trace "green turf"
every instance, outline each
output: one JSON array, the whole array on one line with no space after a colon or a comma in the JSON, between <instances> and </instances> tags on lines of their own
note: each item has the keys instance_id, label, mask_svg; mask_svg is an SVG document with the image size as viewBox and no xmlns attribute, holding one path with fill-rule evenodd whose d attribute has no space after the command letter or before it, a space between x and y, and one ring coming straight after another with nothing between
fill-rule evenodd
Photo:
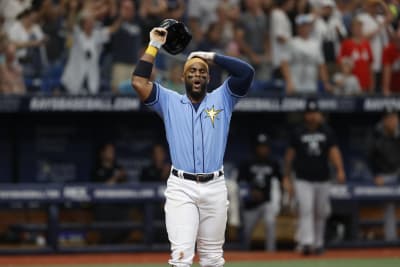
<instances>
[{"instance_id":1,"label":"green turf","mask_svg":"<svg viewBox=\"0 0 400 267\"><path fill-rule=\"evenodd\" d=\"M227 263L225 267L291 267L400 267L400 258L396 259L353 259L349 260L345 259L335 260L332 259L328 260L303 260L297 261L293 260L287 261L278 261L256 262L241 262ZM164 267L169 266L166 264L98 264L76 265L45 265L45 267L134 267ZM37 265L29 265L29 267L40 267ZM193 267L199 267L196 263ZM12 267L15 265L9 265L6 267ZM23 266L28 267L27 264Z\"/></svg>"}]
</instances>

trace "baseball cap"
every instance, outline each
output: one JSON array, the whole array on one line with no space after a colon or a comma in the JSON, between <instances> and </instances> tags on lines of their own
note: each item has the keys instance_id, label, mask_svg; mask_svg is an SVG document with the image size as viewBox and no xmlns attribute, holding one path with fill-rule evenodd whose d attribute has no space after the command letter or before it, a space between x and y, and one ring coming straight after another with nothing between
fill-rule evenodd
<instances>
[{"instance_id":1,"label":"baseball cap","mask_svg":"<svg viewBox=\"0 0 400 267\"><path fill-rule=\"evenodd\" d=\"M305 112L316 112L320 111L317 100L315 99L308 99L306 103Z\"/></svg>"},{"instance_id":2,"label":"baseball cap","mask_svg":"<svg viewBox=\"0 0 400 267\"><path fill-rule=\"evenodd\" d=\"M303 14L296 16L295 21L296 25L302 25L306 24L311 23L314 21L314 16L311 14Z\"/></svg>"},{"instance_id":3,"label":"baseball cap","mask_svg":"<svg viewBox=\"0 0 400 267\"><path fill-rule=\"evenodd\" d=\"M270 145L270 139L267 134L263 133L259 133L258 135L257 133L256 140L256 145Z\"/></svg>"}]
</instances>

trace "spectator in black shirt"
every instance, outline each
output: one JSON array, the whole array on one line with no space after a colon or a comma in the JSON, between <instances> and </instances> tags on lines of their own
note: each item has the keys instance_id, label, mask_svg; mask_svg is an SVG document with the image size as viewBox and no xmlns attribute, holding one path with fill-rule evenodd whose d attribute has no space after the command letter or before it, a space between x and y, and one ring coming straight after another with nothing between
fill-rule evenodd
<instances>
[{"instance_id":1,"label":"spectator in black shirt","mask_svg":"<svg viewBox=\"0 0 400 267\"><path fill-rule=\"evenodd\" d=\"M374 177L374 181L377 186L387 185L391 186L399 183L400 179L400 135L399 118L395 109L386 109L382 119L375 128L372 139L369 143L371 144L369 155L369 160ZM394 202L388 202L385 204L384 227L385 240L390 241L397 240L396 208Z\"/></svg>"},{"instance_id":2,"label":"spectator in black shirt","mask_svg":"<svg viewBox=\"0 0 400 267\"><path fill-rule=\"evenodd\" d=\"M108 142L101 147L97 156L97 161L92 174L92 181L98 183L102 183L110 185L126 181L126 173L123 167L118 164L116 160L115 150L115 146ZM129 219L129 209L118 203L116 204L99 204L94 207L93 211L95 220L98 222L125 221ZM122 242L126 241L130 233L125 230L121 230L113 230L105 231L100 233L100 242L110 244Z\"/></svg>"},{"instance_id":3,"label":"spectator in black shirt","mask_svg":"<svg viewBox=\"0 0 400 267\"><path fill-rule=\"evenodd\" d=\"M105 183L110 185L126 181L126 173L123 167L118 164L116 160L115 151L115 147L112 143L107 143L102 146L99 152L96 164L92 174L92 182Z\"/></svg>"},{"instance_id":4,"label":"spectator in black shirt","mask_svg":"<svg viewBox=\"0 0 400 267\"><path fill-rule=\"evenodd\" d=\"M281 179L281 174L279 164L271 158L270 151L270 141L266 134L261 133L257 137L254 158L242 165L240 169L239 179L247 182L249 187L250 193L248 201L245 202L244 224L244 230L246 245L250 248L252 234L256 225L260 218L264 219L266 237L265 242L265 249L271 251L275 251L275 227L276 217L280 210L280 189L279 182Z\"/></svg>"},{"instance_id":5,"label":"spectator in black shirt","mask_svg":"<svg viewBox=\"0 0 400 267\"><path fill-rule=\"evenodd\" d=\"M291 175L295 176L294 182L296 197L299 208L298 214L299 218L297 233L296 237L299 249L304 255L308 255L312 252L320 255L324 249L324 237L326 220L330 214L330 179L329 162L333 164L336 170L337 180L342 183L346 180L340 151L336 142L334 134L329 126L323 122L323 117L318 108L318 103L313 100L307 101L306 111L304 115L304 124L297 129L291 138L289 147L286 152L283 183L287 191L291 191Z\"/></svg>"},{"instance_id":6,"label":"spectator in black shirt","mask_svg":"<svg viewBox=\"0 0 400 267\"><path fill-rule=\"evenodd\" d=\"M158 182L165 181L169 177L171 166L168 160L167 152L162 144L155 144L152 149L152 160L151 164L143 169L140 178L140 182Z\"/></svg>"},{"instance_id":7,"label":"spectator in black shirt","mask_svg":"<svg viewBox=\"0 0 400 267\"><path fill-rule=\"evenodd\" d=\"M141 53L141 26L139 18L137 15L136 8L133 0L122 0L120 3L120 10L122 21L121 27L111 36L112 71L112 86L113 92L118 92L118 88L122 86L125 82L129 81L129 86L132 73L132 69L134 69L134 65L138 60L139 53Z\"/></svg>"},{"instance_id":8,"label":"spectator in black shirt","mask_svg":"<svg viewBox=\"0 0 400 267\"><path fill-rule=\"evenodd\" d=\"M153 183L161 182L165 182L168 178L170 174L171 168L165 147L161 144L157 143L152 146L152 160L149 166L143 168L140 177L140 182L144 183L148 182ZM164 203L160 203L159 208L155 208L154 211L153 217L155 220L163 222L165 219L163 209L164 211ZM157 238L157 242L166 242L165 230L161 229L156 229L154 234Z\"/></svg>"}]
</instances>

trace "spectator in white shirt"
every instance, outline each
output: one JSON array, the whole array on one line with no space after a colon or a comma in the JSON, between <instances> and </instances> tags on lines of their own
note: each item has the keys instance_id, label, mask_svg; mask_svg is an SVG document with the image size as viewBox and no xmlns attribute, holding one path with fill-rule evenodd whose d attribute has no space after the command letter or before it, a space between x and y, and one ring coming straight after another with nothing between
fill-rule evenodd
<instances>
[{"instance_id":1,"label":"spectator in white shirt","mask_svg":"<svg viewBox=\"0 0 400 267\"><path fill-rule=\"evenodd\" d=\"M380 91L381 82L382 78L382 55L384 47L388 44L389 40L389 34L391 30L390 24L392 19L392 16L385 2L381 0L368 0L364 2L364 12L358 15L357 18L362 22L363 26L363 33L365 38L369 40L372 49L373 57L373 64L372 66L375 78L375 90ZM382 11L384 15L380 15Z\"/></svg>"},{"instance_id":2,"label":"spectator in white shirt","mask_svg":"<svg viewBox=\"0 0 400 267\"><path fill-rule=\"evenodd\" d=\"M0 15L5 18L3 19L5 20L4 27L4 31L8 31L12 25L16 22L17 16L23 11L31 6L31 4L32 0L0 0Z\"/></svg>"},{"instance_id":3,"label":"spectator in white shirt","mask_svg":"<svg viewBox=\"0 0 400 267\"><path fill-rule=\"evenodd\" d=\"M290 95L294 93L299 94L314 94L318 92L318 75L323 82L325 91L331 91L331 86L329 83L326 67L320 46L320 44L317 39L311 37L312 25L314 18L314 16L310 14L304 14L302 15L298 15L295 20L297 27L298 36L294 37L290 42L288 46L288 51L282 58L282 72L286 85L286 94Z\"/></svg>"},{"instance_id":4,"label":"spectator in white shirt","mask_svg":"<svg viewBox=\"0 0 400 267\"><path fill-rule=\"evenodd\" d=\"M334 72L337 65L336 60L340 47L340 43L347 35L347 31L343 22L340 12L336 9L336 5L334 0L319 0L318 16L319 15L316 19L314 24L313 35L320 41L325 61L327 65L330 75Z\"/></svg>"},{"instance_id":5,"label":"spectator in white shirt","mask_svg":"<svg viewBox=\"0 0 400 267\"><path fill-rule=\"evenodd\" d=\"M98 93L100 86L100 72L99 59L103 46L103 44L109 40L111 34L119 28L121 20L119 17L110 27L96 27L96 21L91 11L86 9L82 11L79 21L79 25L73 25L73 45L70 51L68 59L62 78L62 83L68 93L75 94L83 94L87 93L94 94Z\"/></svg>"},{"instance_id":6,"label":"spectator in white shirt","mask_svg":"<svg viewBox=\"0 0 400 267\"><path fill-rule=\"evenodd\" d=\"M16 55L23 68L24 76L30 78L40 78L44 69L47 65L47 57L44 45L46 38L40 26L36 23L38 14L34 8L28 8L21 12L17 17L18 20L9 28L8 33L9 38L16 46L17 50Z\"/></svg>"},{"instance_id":7,"label":"spectator in white shirt","mask_svg":"<svg viewBox=\"0 0 400 267\"><path fill-rule=\"evenodd\" d=\"M295 0L276 0L276 8L273 9L271 13L270 24L270 35L272 64L274 69L274 78L282 78L281 70L280 70L282 55L287 48L287 46L293 35L291 22L288 13L293 10L295 4Z\"/></svg>"}]
</instances>

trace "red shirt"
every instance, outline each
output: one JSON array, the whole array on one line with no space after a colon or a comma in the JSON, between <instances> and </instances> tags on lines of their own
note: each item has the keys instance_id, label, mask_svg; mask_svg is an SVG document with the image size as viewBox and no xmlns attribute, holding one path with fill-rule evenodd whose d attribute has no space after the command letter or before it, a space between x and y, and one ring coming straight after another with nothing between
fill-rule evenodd
<instances>
[{"instance_id":1,"label":"red shirt","mask_svg":"<svg viewBox=\"0 0 400 267\"><path fill-rule=\"evenodd\" d=\"M384 48L382 60L383 60L383 65L385 66L390 65L392 71L391 75L390 90L392 92L400 92L400 49L396 48L396 45L393 43L389 43L387 47Z\"/></svg>"},{"instance_id":2,"label":"red shirt","mask_svg":"<svg viewBox=\"0 0 400 267\"><path fill-rule=\"evenodd\" d=\"M353 64L353 73L359 81L361 87L363 91L369 90L372 86L372 76L371 72L372 64L373 59L372 52L369 42L367 40L363 40L359 42L357 42L352 39L347 39L342 42L340 49L339 57L339 61L344 58L348 58L352 60Z\"/></svg>"}]
</instances>

